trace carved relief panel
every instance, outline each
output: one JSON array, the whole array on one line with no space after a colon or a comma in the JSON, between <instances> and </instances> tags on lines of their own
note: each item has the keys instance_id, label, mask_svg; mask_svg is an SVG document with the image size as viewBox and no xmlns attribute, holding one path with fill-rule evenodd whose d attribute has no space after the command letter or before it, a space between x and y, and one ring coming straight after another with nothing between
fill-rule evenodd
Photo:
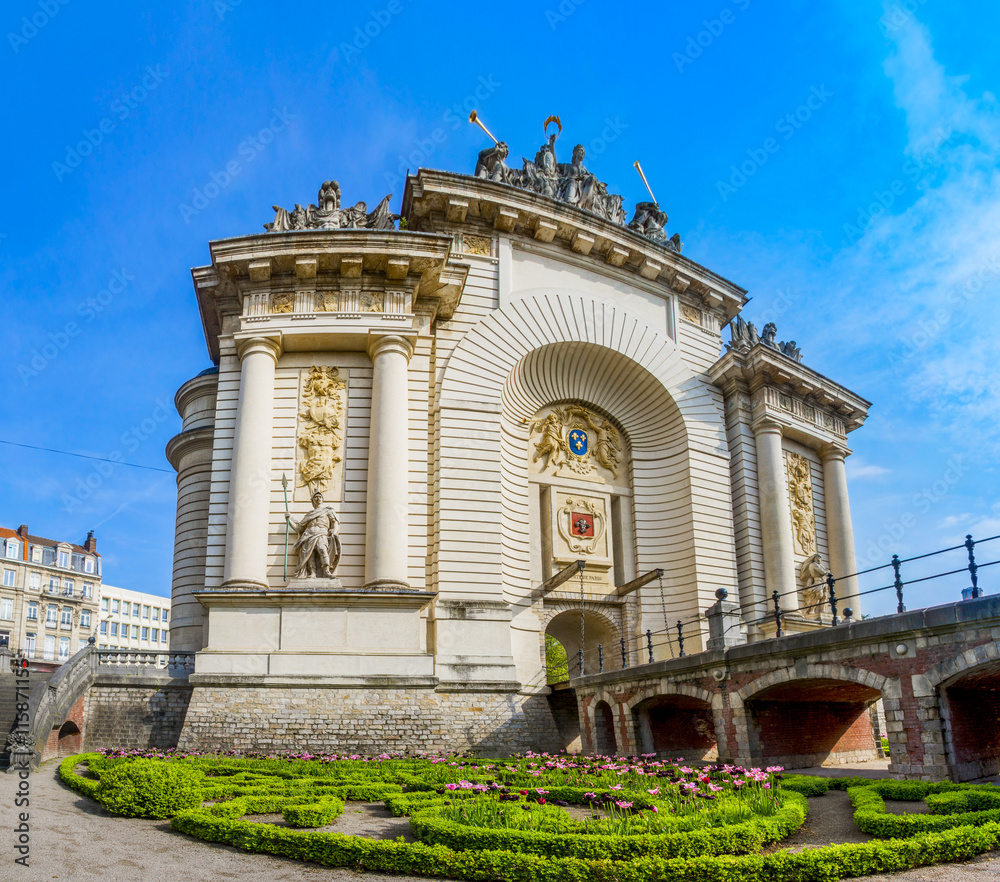
<instances>
[{"instance_id":1,"label":"carved relief panel","mask_svg":"<svg viewBox=\"0 0 1000 882\"><path fill-rule=\"evenodd\" d=\"M793 537L796 553L809 557L817 552L817 540L810 461L805 456L792 452L786 452L786 463Z\"/></svg>"},{"instance_id":2,"label":"carved relief panel","mask_svg":"<svg viewBox=\"0 0 1000 882\"><path fill-rule=\"evenodd\" d=\"M533 472L559 477L568 477L604 483L614 483L621 478L624 445L620 433L610 422L580 404L556 405L543 411L530 425L529 462Z\"/></svg>"},{"instance_id":3,"label":"carved relief panel","mask_svg":"<svg viewBox=\"0 0 1000 882\"><path fill-rule=\"evenodd\" d=\"M319 366L302 372L296 438L296 450L295 500L306 500L316 491L323 493L326 501L339 501L342 495L343 479L343 442L346 407L346 383L339 375L338 368Z\"/></svg>"}]
</instances>

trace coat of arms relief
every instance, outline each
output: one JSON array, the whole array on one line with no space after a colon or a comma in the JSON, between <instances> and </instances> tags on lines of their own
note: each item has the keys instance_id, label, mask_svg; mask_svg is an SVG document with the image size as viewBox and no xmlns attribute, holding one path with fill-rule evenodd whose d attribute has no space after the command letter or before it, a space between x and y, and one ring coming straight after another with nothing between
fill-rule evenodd
<instances>
[{"instance_id":1,"label":"coat of arms relief","mask_svg":"<svg viewBox=\"0 0 1000 882\"><path fill-rule=\"evenodd\" d=\"M553 407L545 416L535 419L530 426L530 435L535 438L531 463L540 463L540 472L586 477L594 474L601 468L609 472L614 479L619 478L624 444L619 431L607 420L593 413L582 405L569 404Z\"/></svg>"},{"instance_id":2,"label":"coat of arms relief","mask_svg":"<svg viewBox=\"0 0 1000 882\"><path fill-rule=\"evenodd\" d=\"M298 433L295 439L298 451L295 488L308 488L308 496L317 491L328 495L340 472L343 455L343 429L346 384L336 367L313 366L304 378L300 397ZM334 486L334 496L338 495Z\"/></svg>"}]
</instances>

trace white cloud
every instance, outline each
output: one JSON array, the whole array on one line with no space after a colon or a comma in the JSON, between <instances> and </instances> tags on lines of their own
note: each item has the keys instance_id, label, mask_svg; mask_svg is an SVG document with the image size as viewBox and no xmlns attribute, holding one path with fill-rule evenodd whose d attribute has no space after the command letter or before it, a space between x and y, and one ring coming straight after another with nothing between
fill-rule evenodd
<instances>
[{"instance_id":1,"label":"white cloud","mask_svg":"<svg viewBox=\"0 0 1000 882\"><path fill-rule=\"evenodd\" d=\"M864 480L883 477L887 475L891 474L891 470L881 466L860 461L853 462L850 458L847 462L849 478L852 480Z\"/></svg>"}]
</instances>

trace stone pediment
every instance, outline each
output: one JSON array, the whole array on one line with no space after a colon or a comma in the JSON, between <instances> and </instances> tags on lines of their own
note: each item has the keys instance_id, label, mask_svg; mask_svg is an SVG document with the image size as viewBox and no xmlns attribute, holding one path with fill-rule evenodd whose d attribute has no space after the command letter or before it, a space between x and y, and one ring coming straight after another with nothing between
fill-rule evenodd
<instances>
[{"instance_id":1,"label":"stone pediment","mask_svg":"<svg viewBox=\"0 0 1000 882\"><path fill-rule=\"evenodd\" d=\"M402 210L411 227L436 232L450 231L462 224L472 230L485 228L555 245L602 265L620 268L662 286L669 291L696 296L725 323L737 314L745 302L745 290L686 257L667 245L654 242L636 230L554 198L481 178L434 170L421 169L407 179Z\"/></svg>"}]
</instances>

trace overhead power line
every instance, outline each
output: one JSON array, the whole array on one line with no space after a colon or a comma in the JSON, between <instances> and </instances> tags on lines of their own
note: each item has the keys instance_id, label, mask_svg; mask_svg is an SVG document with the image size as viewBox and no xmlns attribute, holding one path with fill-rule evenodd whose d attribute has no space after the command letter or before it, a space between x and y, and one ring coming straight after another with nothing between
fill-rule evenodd
<instances>
[{"instance_id":1,"label":"overhead power line","mask_svg":"<svg viewBox=\"0 0 1000 882\"><path fill-rule=\"evenodd\" d=\"M133 468L166 473L172 473L172 469L166 469L144 465L131 463L121 460L116 460L103 457L94 456L68 451L42 447L9 441L0 439L0 444L4 444L31 450L47 452L90 460L111 463L117 465L123 465Z\"/></svg>"}]
</instances>

